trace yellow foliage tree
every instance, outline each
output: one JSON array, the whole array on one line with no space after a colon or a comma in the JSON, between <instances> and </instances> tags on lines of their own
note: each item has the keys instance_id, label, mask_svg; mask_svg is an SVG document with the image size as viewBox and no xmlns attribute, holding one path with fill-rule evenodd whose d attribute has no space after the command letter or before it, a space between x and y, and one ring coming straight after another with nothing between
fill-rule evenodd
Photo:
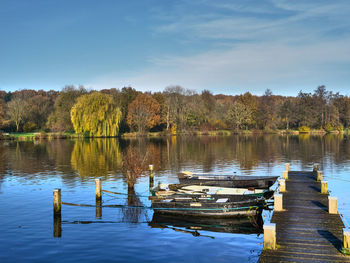
<instances>
[{"instance_id":1,"label":"yellow foliage tree","mask_svg":"<svg viewBox=\"0 0 350 263\"><path fill-rule=\"evenodd\" d=\"M119 125L121 118L121 112L119 108L114 105L112 97L108 95L96 92L90 94L84 95L78 98L76 104L72 107L71 112L71 119L74 129L76 133L81 134L87 135L91 137L104 137L117 136L119 131Z\"/></svg>"}]
</instances>

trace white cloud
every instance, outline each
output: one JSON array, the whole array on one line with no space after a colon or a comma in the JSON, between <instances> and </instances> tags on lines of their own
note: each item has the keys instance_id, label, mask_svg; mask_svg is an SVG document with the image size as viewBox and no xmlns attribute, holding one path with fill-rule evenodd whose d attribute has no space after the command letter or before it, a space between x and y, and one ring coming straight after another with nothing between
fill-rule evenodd
<instances>
[{"instance_id":1,"label":"white cloud","mask_svg":"<svg viewBox=\"0 0 350 263\"><path fill-rule=\"evenodd\" d=\"M120 87L129 85L142 90L163 90L166 86L178 84L186 88L201 90L209 89L215 92L237 93L249 90L261 93L267 88L278 89L277 93L288 87L294 90L284 92L294 95L303 87L310 86L311 90L320 84L339 86L350 82L350 78L345 70L350 63L350 20L348 15L350 8L346 2L340 1L280 1L274 0L270 6L265 5L252 9L248 6L244 5L244 1L238 4L218 4L212 1L203 1L208 5L214 8L220 8L237 12L251 12L250 15L224 15L211 11L196 13L191 10L177 9L182 15L174 14L163 20L162 24L155 28L155 34L176 34L181 41L214 41L216 49L205 48L192 55L181 56L173 54L151 58L147 69L137 72L130 72L123 75L111 74L95 78L90 85L98 87ZM225 90L225 88L235 88L235 90ZM341 34L336 33L341 28ZM329 37L330 32L336 32Z\"/></svg>"}]
</instances>

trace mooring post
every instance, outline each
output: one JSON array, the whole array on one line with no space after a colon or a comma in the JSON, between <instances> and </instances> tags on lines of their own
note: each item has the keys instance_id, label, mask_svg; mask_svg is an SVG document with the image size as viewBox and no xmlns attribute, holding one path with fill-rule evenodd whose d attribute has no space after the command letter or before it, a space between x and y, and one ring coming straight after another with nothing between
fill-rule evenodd
<instances>
[{"instance_id":1,"label":"mooring post","mask_svg":"<svg viewBox=\"0 0 350 263\"><path fill-rule=\"evenodd\" d=\"M321 183L321 194L328 194L328 181L326 181L322 180Z\"/></svg>"},{"instance_id":2,"label":"mooring post","mask_svg":"<svg viewBox=\"0 0 350 263\"><path fill-rule=\"evenodd\" d=\"M95 178L95 188L96 198L96 202L101 201L102 201L102 189L101 178L97 178L96 180Z\"/></svg>"},{"instance_id":3,"label":"mooring post","mask_svg":"<svg viewBox=\"0 0 350 263\"><path fill-rule=\"evenodd\" d=\"M279 181L279 192L285 192L286 190L286 188L285 179L279 179L278 183Z\"/></svg>"},{"instance_id":4,"label":"mooring post","mask_svg":"<svg viewBox=\"0 0 350 263\"><path fill-rule=\"evenodd\" d=\"M350 251L350 230L347 228L343 228L343 250L346 250L343 252L345 252L349 253Z\"/></svg>"},{"instance_id":5,"label":"mooring post","mask_svg":"<svg viewBox=\"0 0 350 263\"><path fill-rule=\"evenodd\" d=\"M53 192L53 201L54 215L61 215L61 189L54 189Z\"/></svg>"},{"instance_id":6,"label":"mooring post","mask_svg":"<svg viewBox=\"0 0 350 263\"><path fill-rule=\"evenodd\" d=\"M61 237L62 228L61 227L61 189L54 189L53 192L53 206L54 214L53 212L54 218L54 237Z\"/></svg>"},{"instance_id":7,"label":"mooring post","mask_svg":"<svg viewBox=\"0 0 350 263\"><path fill-rule=\"evenodd\" d=\"M338 214L337 205L337 197L334 197L328 196L329 204L328 206L329 214Z\"/></svg>"},{"instance_id":8,"label":"mooring post","mask_svg":"<svg viewBox=\"0 0 350 263\"><path fill-rule=\"evenodd\" d=\"M317 172L318 170L318 164L316 164L318 163L314 164L313 168L313 172Z\"/></svg>"},{"instance_id":9,"label":"mooring post","mask_svg":"<svg viewBox=\"0 0 350 263\"><path fill-rule=\"evenodd\" d=\"M275 193L274 196L274 210L277 211L282 211L283 209L283 196L284 195L280 194Z\"/></svg>"},{"instance_id":10,"label":"mooring post","mask_svg":"<svg viewBox=\"0 0 350 263\"><path fill-rule=\"evenodd\" d=\"M323 173L321 171L317 171L317 181L322 181L323 179Z\"/></svg>"},{"instance_id":11,"label":"mooring post","mask_svg":"<svg viewBox=\"0 0 350 263\"><path fill-rule=\"evenodd\" d=\"M285 165L285 169L286 171L290 171L290 163L286 163Z\"/></svg>"},{"instance_id":12,"label":"mooring post","mask_svg":"<svg viewBox=\"0 0 350 263\"><path fill-rule=\"evenodd\" d=\"M287 171L283 171L283 179L287 180L288 178L288 169Z\"/></svg>"},{"instance_id":13,"label":"mooring post","mask_svg":"<svg viewBox=\"0 0 350 263\"><path fill-rule=\"evenodd\" d=\"M153 165L149 165L149 190L151 190L153 188L154 184L154 180L153 167L154 169Z\"/></svg>"},{"instance_id":14,"label":"mooring post","mask_svg":"<svg viewBox=\"0 0 350 263\"><path fill-rule=\"evenodd\" d=\"M276 249L276 224L274 223L264 223L263 227L264 231L264 249Z\"/></svg>"}]
</instances>

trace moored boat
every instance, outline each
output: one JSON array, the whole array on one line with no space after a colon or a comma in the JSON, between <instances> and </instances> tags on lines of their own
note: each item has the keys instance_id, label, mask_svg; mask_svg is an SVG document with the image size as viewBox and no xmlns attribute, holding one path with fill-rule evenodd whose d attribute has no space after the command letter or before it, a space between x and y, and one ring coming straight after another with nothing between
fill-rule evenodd
<instances>
[{"instance_id":1,"label":"moored boat","mask_svg":"<svg viewBox=\"0 0 350 263\"><path fill-rule=\"evenodd\" d=\"M192 185L174 184L161 184L153 190L153 195L165 195L174 194L181 195L179 194L198 195L203 195L203 194L212 196L216 195L225 196L244 196L265 197L263 198L268 199L273 195L273 191L265 189L247 188L235 188L212 186Z\"/></svg>"},{"instance_id":2,"label":"moored boat","mask_svg":"<svg viewBox=\"0 0 350 263\"><path fill-rule=\"evenodd\" d=\"M208 197L203 197L189 196L189 195L185 197L169 196L165 199L163 198L158 198L152 199L152 207L154 211L161 214L189 216L202 217L216 217L221 218L241 216L250 216L258 214L262 209L264 205L265 199L253 196L246 197L245 200L237 200L237 196L233 196L224 198L220 198L216 196Z\"/></svg>"},{"instance_id":3,"label":"moored boat","mask_svg":"<svg viewBox=\"0 0 350 263\"><path fill-rule=\"evenodd\" d=\"M191 185L198 184L196 185L217 186L225 187L246 188L251 187L267 189L275 183L278 177L279 176L249 176L229 174L200 173L195 173L186 171L178 173L178 177L181 184L186 185Z\"/></svg>"}]
</instances>

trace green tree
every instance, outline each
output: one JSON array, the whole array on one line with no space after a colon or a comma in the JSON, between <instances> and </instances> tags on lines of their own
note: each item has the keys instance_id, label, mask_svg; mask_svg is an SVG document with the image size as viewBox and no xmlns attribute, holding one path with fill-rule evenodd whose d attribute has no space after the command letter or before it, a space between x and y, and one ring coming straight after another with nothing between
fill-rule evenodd
<instances>
[{"instance_id":1,"label":"green tree","mask_svg":"<svg viewBox=\"0 0 350 263\"><path fill-rule=\"evenodd\" d=\"M97 92L93 92L93 93L81 96L77 99L77 103L72 107L71 114L71 118L75 132L79 134L83 134L92 137L102 137L117 136L119 131L119 125L121 118L122 113L118 107L116 107L111 96L103 94Z\"/></svg>"}]
</instances>

